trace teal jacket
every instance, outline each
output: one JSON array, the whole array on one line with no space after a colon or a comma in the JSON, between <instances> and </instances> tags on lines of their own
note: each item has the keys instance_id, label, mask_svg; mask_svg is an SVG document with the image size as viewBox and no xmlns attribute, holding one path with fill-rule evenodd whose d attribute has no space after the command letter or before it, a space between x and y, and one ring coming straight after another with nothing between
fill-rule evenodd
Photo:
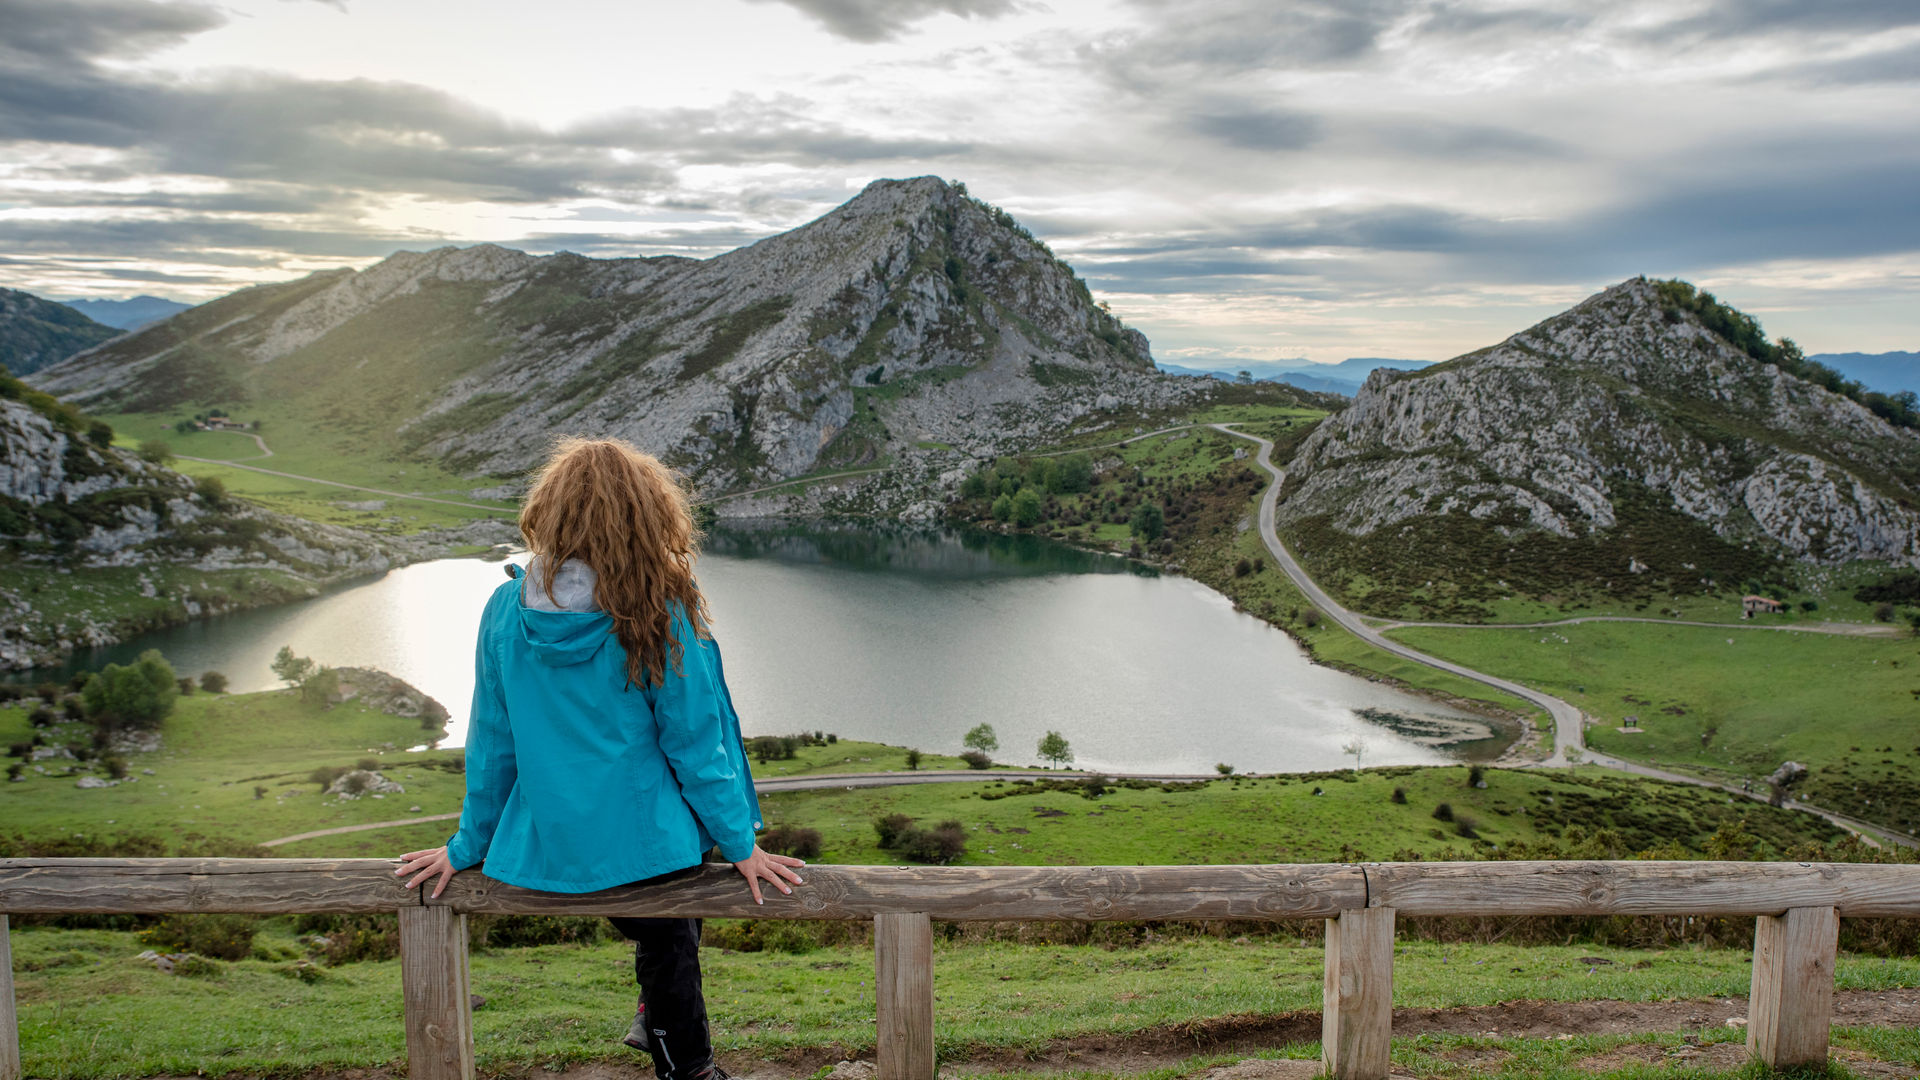
<instances>
[{"instance_id":1,"label":"teal jacket","mask_svg":"<svg viewBox=\"0 0 1920 1080\"><path fill-rule=\"evenodd\" d=\"M521 569L509 564L510 580L493 591L482 617L477 641L475 685L466 748L467 793L458 829L446 846L454 869L484 863L488 876L517 886L555 892L591 892L693 866L716 844L729 862L750 856L762 820L717 642L696 636L684 612L676 609L672 633L684 649L679 671L668 665L663 685L627 686L626 655L605 612L532 607L523 598Z\"/></svg>"}]
</instances>

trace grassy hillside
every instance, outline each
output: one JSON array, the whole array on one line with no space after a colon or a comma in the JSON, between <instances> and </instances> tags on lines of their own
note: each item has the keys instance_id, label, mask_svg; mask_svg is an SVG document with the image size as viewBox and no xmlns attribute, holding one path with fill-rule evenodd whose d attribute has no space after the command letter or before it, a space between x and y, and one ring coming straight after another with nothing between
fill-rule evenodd
<instances>
[{"instance_id":1,"label":"grassy hillside","mask_svg":"<svg viewBox=\"0 0 1920 1080\"><path fill-rule=\"evenodd\" d=\"M1443 657L1514 678L1571 701L1601 721L1587 732L1590 745L1613 755L1735 779L1764 777L1786 760L1798 760L1814 769L1799 794L1821 805L1914 834L1920 828L1920 726L1915 723L1915 701L1920 698L1920 642L1911 637L1869 638L1808 633L1633 624L1592 623L1546 629L1457 629L1410 627L1390 632L1398 640ZM1617 732L1627 715L1637 715L1642 733Z\"/></svg>"}]
</instances>

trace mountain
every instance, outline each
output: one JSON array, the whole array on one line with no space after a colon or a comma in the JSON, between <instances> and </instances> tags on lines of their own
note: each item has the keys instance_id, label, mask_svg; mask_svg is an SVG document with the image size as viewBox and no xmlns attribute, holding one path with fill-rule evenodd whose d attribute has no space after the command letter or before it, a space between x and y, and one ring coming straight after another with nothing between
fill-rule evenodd
<instances>
[{"instance_id":1,"label":"mountain","mask_svg":"<svg viewBox=\"0 0 1920 1080\"><path fill-rule=\"evenodd\" d=\"M112 338L120 332L116 328L98 323L70 307L17 290L0 289L0 366L17 376L35 372Z\"/></svg>"},{"instance_id":2,"label":"mountain","mask_svg":"<svg viewBox=\"0 0 1920 1080\"><path fill-rule=\"evenodd\" d=\"M249 289L212 301L35 376L35 384L95 410L161 411L189 405L268 405L320 424L360 447L439 458L458 470L516 476L542 456L556 431L622 436L692 472L710 492L914 456L933 446L986 456L1056 437L1067 426L1176 405L1202 392L1155 373L1147 340L1094 303L1083 281L1007 214L936 178L876 181L847 203L805 226L708 260L661 257L597 260L569 253L540 257L492 245L396 255L366 270L321 273L296 282Z\"/></svg>"},{"instance_id":3,"label":"mountain","mask_svg":"<svg viewBox=\"0 0 1920 1080\"><path fill-rule=\"evenodd\" d=\"M1859 559L1920 567L1920 431L1887 422L1856 400L1790 373L1811 370L1787 347L1767 344L1755 322L1681 283L1634 278L1497 345L1416 372L1374 371L1348 409L1331 416L1298 447L1279 510L1279 525L1313 571L1370 611L1482 615L1485 602L1509 594L1567 599L1594 592L1652 601L1670 593L1736 589L1778 578L1790 562L1832 565Z\"/></svg>"},{"instance_id":4,"label":"mountain","mask_svg":"<svg viewBox=\"0 0 1920 1080\"><path fill-rule=\"evenodd\" d=\"M1170 374L1210 377L1234 382L1241 371L1246 371L1257 381L1279 382L1316 393L1332 393L1350 397L1356 393L1371 370L1383 367L1404 370L1412 370L1431 365L1430 361L1377 358L1350 358L1338 363L1283 363L1252 361L1246 362L1225 360L1207 368L1192 368L1162 363L1159 369Z\"/></svg>"},{"instance_id":5,"label":"mountain","mask_svg":"<svg viewBox=\"0 0 1920 1080\"><path fill-rule=\"evenodd\" d=\"M101 324L123 330L133 330L169 317L193 306L188 304L148 295L143 295L124 300L79 299L59 301Z\"/></svg>"},{"instance_id":6,"label":"mountain","mask_svg":"<svg viewBox=\"0 0 1920 1080\"><path fill-rule=\"evenodd\" d=\"M1889 394L1904 392L1920 393L1920 352L1904 352L1897 351L1876 354L1854 353L1814 354L1807 359L1821 363L1860 383L1869 389Z\"/></svg>"}]
</instances>

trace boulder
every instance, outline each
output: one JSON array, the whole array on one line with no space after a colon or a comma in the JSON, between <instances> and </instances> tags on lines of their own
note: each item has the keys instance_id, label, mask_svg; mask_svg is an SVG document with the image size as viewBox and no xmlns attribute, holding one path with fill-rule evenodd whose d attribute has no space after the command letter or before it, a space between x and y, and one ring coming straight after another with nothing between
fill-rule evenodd
<instances>
[{"instance_id":1,"label":"boulder","mask_svg":"<svg viewBox=\"0 0 1920 1080\"><path fill-rule=\"evenodd\" d=\"M369 707L397 716L426 719L438 723L444 723L450 715L441 703L398 678L377 670L353 667L334 668L338 684L328 695L329 705L356 700Z\"/></svg>"},{"instance_id":2,"label":"boulder","mask_svg":"<svg viewBox=\"0 0 1920 1080\"><path fill-rule=\"evenodd\" d=\"M336 778L326 789L326 793L345 800L354 800L364 795L404 793L404 787L396 782L384 778L379 772L355 769Z\"/></svg>"}]
</instances>

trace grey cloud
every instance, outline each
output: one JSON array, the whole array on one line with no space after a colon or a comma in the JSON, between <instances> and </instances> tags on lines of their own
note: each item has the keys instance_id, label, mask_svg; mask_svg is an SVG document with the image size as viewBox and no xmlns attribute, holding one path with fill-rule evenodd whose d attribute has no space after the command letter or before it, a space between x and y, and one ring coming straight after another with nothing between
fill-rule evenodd
<instances>
[{"instance_id":1,"label":"grey cloud","mask_svg":"<svg viewBox=\"0 0 1920 1080\"><path fill-rule=\"evenodd\" d=\"M894 39L915 23L943 13L969 18L993 18L1019 11L1024 5L1014 0L754 0L783 3L811 17L832 33L855 42L871 43Z\"/></svg>"},{"instance_id":2,"label":"grey cloud","mask_svg":"<svg viewBox=\"0 0 1920 1080\"><path fill-rule=\"evenodd\" d=\"M1229 108L1177 117L1176 122L1234 147L1258 151L1296 150L1312 144L1320 138L1321 126L1319 119L1307 113L1280 109L1246 108Z\"/></svg>"},{"instance_id":3,"label":"grey cloud","mask_svg":"<svg viewBox=\"0 0 1920 1080\"><path fill-rule=\"evenodd\" d=\"M706 229L678 229L662 230L639 236L614 233L552 232L531 233L512 242L512 246L538 253L568 251L605 257L649 256L663 254L704 256L721 253L765 239L767 232L729 227Z\"/></svg>"},{"instance_id":4,"label":"grey cloud","mask_svg":"<svg viewBox=\"0 0 1920 1080\"><path fill-rule=\"evenodd\" d=\"M1827 33L1871 33L1920 24L1920 5L1907 0L1727 0L1717 0L1706 9L1642 31L1649 39L1673 35L1698 35L1724 38L1790 32Z\"/></svg>"},{"instance_id":5,"label":"grey cloud","mask_svg":"<svg viewBox=\"0 0 1920 1080\"><path fill-rule=\"evenodd\" d=\"M165 4L134 0L0 0L0 24L6 31L0 38L0 65L29 60L52 64L72 64L109 56L135 55L183 41L188 37L224 24L227 18L213 6L191 3Z\"/></svg>"},{"instance_id":6,"label":"grey cloud","mask_svg":"<svg viewBox=\"0 0 1920 1080\"><path fill-rule=\"evenodd\" d=\"M1101 37L1081 50L1081 56L1119 85L1151 90L1189 78L1219 78L1251 71L1347 63L1372 53L1382 31L1405 10L1406 0L1354 0L1342 3L1297 0L1134 0L1134 6L1148 12L1154 23L1144 31L1125 31Z\"/></svg>"},{"instance_id":7,"label":"grey cloud","mask_svg":"<svg viewBox=\"0 0 1920 1080\"><path fill-rule=\"evenodd\" d=\"M1816 86L1831 85L1858 85L1920 81L1920 43L1849 58L1802 62L1773 69L1756 74L1750 81L1758 83L1784 81Z\"/></svg>"},{"instance_id":8,"label":"grey cloud","mask_svg":"<svg viewBox=\"0 0 1920 1080\"><path fill-rule=\"evenodd\" d=\"M193 261L211 265L244 266L274 266L291 255L325 257L376 257L390 254L399 247L446 240L443 234L420 231L401 233L346 228L314 229L284 228L231 218L181 217L156 219L128 218L88 221L16 219L0 220L0 248L12 253L75 257L110 252L117 258L171 259L191 251Z\"/></svg>"}]
</instances>

